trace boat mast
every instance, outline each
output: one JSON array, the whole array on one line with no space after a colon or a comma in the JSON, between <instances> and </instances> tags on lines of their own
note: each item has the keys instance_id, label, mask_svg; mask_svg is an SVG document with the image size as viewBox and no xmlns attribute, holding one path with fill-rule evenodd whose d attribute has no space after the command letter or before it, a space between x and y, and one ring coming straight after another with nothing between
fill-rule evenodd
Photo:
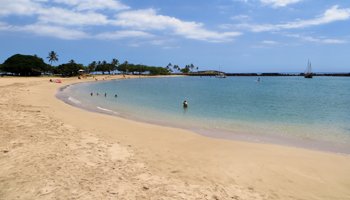
<instances>
[{"instance_id":1,"label":"boat mast","mask_svg":"<svg viewBox=\"0 0 350 200\"><path fill-rule=\"evenodd\" d=\"M310 60L308 58L308 63L307 67L306 74L308 74L312 73L312 69Z\"/></svg>"},{"instance_id":2,"label":"boat mast","mask_svg":"<svg viewBox=\"0 0 350 200\"><path fill-rule=\"evenodd\" d=\"M311 63L310 61L308 69L308 73L312 73Z\"/></svg>"}]
</instances>

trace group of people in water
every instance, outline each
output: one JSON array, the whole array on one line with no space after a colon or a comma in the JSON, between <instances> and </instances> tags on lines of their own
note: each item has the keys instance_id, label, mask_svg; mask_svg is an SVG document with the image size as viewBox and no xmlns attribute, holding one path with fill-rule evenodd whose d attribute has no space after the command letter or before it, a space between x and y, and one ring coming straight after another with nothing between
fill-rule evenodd
<instances>
[{"instance_id":1,"label":"group of people in water","mask_svg":"<svg viewBox=\"0 0 350 200\"><path fill-rule=\"evenodd\" d=\"M183 107L184 109L188 108L188 104L187 100L184 100L183 103ZM105 91L104 95L105 99L107 97L107 93ZM94 93L92 92L91 91L90 96L94 96ZM119 96L116 94L113 96L116 98ZM100 93L96 92L96 96L99 96L99 94Z\"/></svg>"},{"instance_id":2,"label":"group of people in water","mask_svg":"<svg viewBox=\"0 0 350 200\"><path fill-rule=\"evenodd\" d=\"M95 94L92 92L91 91L90 96L93 96ZM107 97L107 93L105 91L104 96L105 97ZM116 98L119 96L116 94L113 96ZM99 96L99 94L100 93L96 92L96 96Z\"/></svg>"}]
</instances>

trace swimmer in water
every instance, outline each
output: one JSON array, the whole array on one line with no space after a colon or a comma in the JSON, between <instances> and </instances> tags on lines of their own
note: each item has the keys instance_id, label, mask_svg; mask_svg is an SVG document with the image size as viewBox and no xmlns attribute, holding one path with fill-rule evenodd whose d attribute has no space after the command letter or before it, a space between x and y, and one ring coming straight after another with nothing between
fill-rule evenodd
<instances>
[{"instance_id":1,"label":"swimmer in water","mask_svg":"<svg viewBox=\"0 0 350 200\"><path fill-rule=\"evenodd\" d=\"M186 100L183 102L183 108L187 108L188 106L188 104Z\"/></svg>"}]
</instances>

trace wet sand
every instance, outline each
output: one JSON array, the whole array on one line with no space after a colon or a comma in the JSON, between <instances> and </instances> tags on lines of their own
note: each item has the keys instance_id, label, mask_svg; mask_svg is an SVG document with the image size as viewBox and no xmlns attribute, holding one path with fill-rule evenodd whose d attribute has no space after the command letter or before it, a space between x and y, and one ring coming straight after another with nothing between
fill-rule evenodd
<instances>
[{"instance_id":1,"label":"wet sand","mask_svg":"<svg viewBox=\"0 0 350 200\"><path fill-rule=\"evenodd\" d=\"M144 123L102 114L90 112L71 106L55 98L56 90L65 85L86 81L95 81L91 78L79 80L76 78L62 79L63 83L50 83L48 78L0 78L0 199L345 199L350 199L350 156L268 144L262 144L210 138L186 130Z\"/></svg>"}]
</instances>

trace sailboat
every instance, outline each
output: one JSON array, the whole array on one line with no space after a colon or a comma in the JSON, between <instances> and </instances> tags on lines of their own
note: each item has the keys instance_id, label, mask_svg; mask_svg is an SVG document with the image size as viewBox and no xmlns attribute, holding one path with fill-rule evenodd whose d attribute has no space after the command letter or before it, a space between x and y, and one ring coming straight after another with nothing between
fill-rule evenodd
<instances>
[{"instance_id":1,"label":"sailboat","mask_svg":"<svg viewBox=\"0 0 350 200\"><path fill-rule=\"evenodd\" d=\"M311 65L311 62L308 60L307 68L304 74L304 78L312 78L313 76Z\"/></svg>"},{"instance_id":2,"label":"sailboat","mask_svg":"<svg viewBox=\"0 0 350 200\"><path fill-rule=\"evenodd\" d=\"M219 78L226 78L226 74L222 72L220 72L214 77Z\"/></svg>"},{"instance_id":3,"label":"sailboat","mask_svg":"<svg viewBox=\"0 0 350 200\"><path fill-rule=\"evenodd\" d=\"M226 78L226 74L224 72L218 71L217 70L217 74L214 76L217 78ZM220 68L219 69L220 71Z\"/></svg>"}]
</instances>

